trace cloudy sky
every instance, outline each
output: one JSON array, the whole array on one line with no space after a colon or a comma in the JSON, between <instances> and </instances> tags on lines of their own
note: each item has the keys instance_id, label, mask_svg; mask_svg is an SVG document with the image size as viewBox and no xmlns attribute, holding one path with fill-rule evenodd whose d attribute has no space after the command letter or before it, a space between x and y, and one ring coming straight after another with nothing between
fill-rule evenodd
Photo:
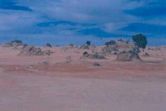
<instances>
[{"instance_id":1,"label":"cloudy sky","mask_svg":"<svg viewBox=\"0 0 166 111\"><path fill-rule=\"evenodd\" d=\"M97 43L107 39L123 37L127 38L136 33L142 33L149 37L152 43L158 39L158 43L166 43L166 0L0 0L0 41L4 41L12 39L20 39L28 41L26 42L37 43L51 42L58 43L81 43L82 41L91 40L95 41Z\"/></svg>"}]
</instances>

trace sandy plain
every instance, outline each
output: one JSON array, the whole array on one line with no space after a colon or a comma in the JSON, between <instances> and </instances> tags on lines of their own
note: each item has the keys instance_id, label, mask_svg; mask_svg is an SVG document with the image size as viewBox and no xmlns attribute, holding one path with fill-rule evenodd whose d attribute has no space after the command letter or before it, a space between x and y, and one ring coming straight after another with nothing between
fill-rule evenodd
<instances>
[{"instance_id":1,"label":"sandy plain","mask_svg":"<svg viewBox=\"0 0 166 111\"><path fill-rule=\"evenodd\" d=\"M143 61L139 62L122 62L116 61L116 56L108 56L105 60L90 59L86 59L81 57L84 50L79 49L75 48L67 48L55 47L50 49L55 53L49 56L18 56L19 51L12 48L0 47L0 111L165 111L166 109L166 47L155 48L152 50L147 50L150 56L146 56L140 55ZM93 65L97 63L101 65L99 66Z\"/></svg>"}]
</instances>

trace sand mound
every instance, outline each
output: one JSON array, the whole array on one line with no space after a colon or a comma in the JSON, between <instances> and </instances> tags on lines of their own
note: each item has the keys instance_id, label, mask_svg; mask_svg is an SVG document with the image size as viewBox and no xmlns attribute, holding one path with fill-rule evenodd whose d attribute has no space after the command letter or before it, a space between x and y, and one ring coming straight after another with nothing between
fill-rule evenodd
<instances>
[{"instance_id":1,"label":"sand mound","mask_svg":"<svg viewBox=\"0 0 166 111\"><path fill-rule=\"evenodd\" d=\"M17 49L22 48L27 45L25 44L20 40L14 40L12 41L7 43L2 46L7 47L12 47Z\"/></svg>"},{"instance_id":2,"label":"sand mound","mask_svg":"<svg viewBox=\"0 0 166 111\"><path fill-rule=\"evenodd\" d=\"M138 54L139 53L137 53L134 51L125 51L118 53L117 58L118 61L132 61L139 60L140 61L141 60Z\"/></svg>"},{"instance_id":3,"label":"sand mound","mask_svg":"<svg viewBox=\"0 0 166 111\"><path fill-rule=\"evenodd\" d=\"M106 42L104 47L102 49L102 53L105 55L113 55L111 54L116 55L121 52L126 51L127 51L127 52L131 50L136 46L134 44L130 43L127 41L123 40L119 40L115 41L116 40L111 40L107 42Z\"/></svg>"},{"instance_id":4,"label":"sand mound","mask_svg":"<svg viewBox=\"0 0 166 111\"><path fill-rule=\"evenodd\" d=\"M83 57L93 59L105 59L105 56L103 54L99 53L96 52L96 53L89 54L88 52L84 52L83 55Z\"/></svg>"},{"instance_id":5,"label":"sand mound","mask_svg":"<svg viewBox=\"0 0 166 111\"><path fill-rule=\"evenodd\" d=\"M116 46L114 45L108 45L110 46L106 46L102 48L102 52L104 55L108 55L112 54L116 55L118 52L118 50Z\"/></svg>"},{"instance_id":6,"label":"sand mound","mask_svg":"<svg viewBox=\"0 0 166 111\"><path fill-rule=\"evenodd\" d=\"M49 50L44 50L44 51L40 48L39 48L32 46L26 46L23 48L22 49L19 55L33 56L40 56L51 55L53 52Z\"/></svg>"}]
</instances>

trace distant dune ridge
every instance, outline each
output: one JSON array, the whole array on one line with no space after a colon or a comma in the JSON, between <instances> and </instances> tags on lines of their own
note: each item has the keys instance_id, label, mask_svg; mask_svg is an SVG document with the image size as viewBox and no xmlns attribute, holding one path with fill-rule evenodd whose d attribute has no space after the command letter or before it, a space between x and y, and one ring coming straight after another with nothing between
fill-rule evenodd
<instances>
[{"instance_id":1,"label":"distant dune ridge","mask_svg":"<svg viewBox=\"0 0 166 111\"><path fill-rule=\"evenodd\" d=\"M49 50L43 50L40 48L33 46L28 45L19 40L15 40L13 41L12 41L3 45L5 47L10 47L20 50L19 56L20 55L34 56L38 56L51 55L49 54L54 53ZM46 44L47 47L51 47L51 45L50 44Z\"/></svg>"},{"instance_id":2,"label":"distant dune ridge","mask_svg":"<svg viewBox=\"0 0 166 111\"><path fill-rule=\"evenodd\" d=\"M159 76L164 74L166 70L166 47L147 47L143 49L138 48L134 43L124 40L111 40L107 42L102 46L98 46L92 45L89 41L82 45L78 46L73 44L69 44L68 46L59 47L53 45L49 43L41 47L33 46L26 44L19 40L15 40L4 44L0 46L0 58L1 62L0 67L5 70L8 71L32 73L38 72L39 74L41 73L37 71L45 72L49 72L56 73L56 71L60 72L58 75L65 72L68 73L72 72L76 77L75 73L81 73L81 76L92 76L87 74L91 73L98 71L101 72L101 71L105 72L114 71L117 75L124 71L124 75L127 74L131 74L136 71L143 71L140 73L136 73L136 75L148 75L153 74L151 75ZM92 75L98 77L102 76L97 74L98 75ZM155 71L152 74L151 71Z\"/></svg>"},{"instance_id":3,"label":"distant dune ridge","mask_svg":"<svg viewBox=\"0 0 166 111\"><path fill-rule=\"evenodd\" d=\"M68 46L68 49L72 49L74 48L79 51L79 49L85 51L82 53L82 57L86 58L97 59L106 59L107 57L108 56L113 55L117 55L117 60L120 61L131 61L135 59L137 59L139 60L140 58L138 54L139 53L138 49L139 50L133 43L129 43L128 41L122 40L118 40L116 41L112 40L108 42L106 42L105 46L100 46L98 47L94 45L91 45L90 41L86 41L88 42L79 47L72 45L72 44ZM3 45L5 47L11 47L20 51L21 52L17 55L37 56L42 56L49 55L53 54L53 51L49 50L53 48L51 44L49 43L47 43L45 47L41 48L40 47L30 46L26 44L19 40L15 40L13 41L12 41ZM66 48L67 50L67 47Z\"/></svg>"}]
</instances>

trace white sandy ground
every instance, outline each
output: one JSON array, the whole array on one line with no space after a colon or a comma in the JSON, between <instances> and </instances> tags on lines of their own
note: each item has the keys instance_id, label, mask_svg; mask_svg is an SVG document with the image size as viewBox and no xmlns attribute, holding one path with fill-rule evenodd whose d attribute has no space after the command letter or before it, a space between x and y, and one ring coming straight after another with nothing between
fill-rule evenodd
<instances>
[{"instance_id":1,"label":"white sandy ground","mask_svg":"<svg viewBox=\"0 0 166 111\"><path fill-rule=\"evenodd\" d=\"M61 49L57 48L53 49L56 53L49 57L33 57L17 56L18 52L15 50L8 48L0 47L0 111L166 111L166 56L166 52L165 48L157 52L157 55L154 51L148 52L151 54L150 57L141 57L149 63L132 63L124 62L126 63L121 63L114 61L114 57L110 57L106 60L80 60L80 55L83 53L76 50L72 50L65 52ZM66 63L66 57L72 56L72 63ZM91 63L98 62L103 66L98 67L94 67ZM43 60L49 62L49 65L46 64L42 64Z\"/></svg>"},{"instance_id":2,"label":"white sandy ground","mask_svg":"<svg viewBox=\"0 0 166 111\"><path fill-rule=\"evenodd\" d=\"M70 78L71 77L65 78L51 77L47 76L29 75L5 74L0 73L0 81L5 83L0 84L0 110L3 111L166 111L166 80L162 81L156 80L152 81L132 80L117 80L111 79L107 80L101 79L92 79Z\"/></svg>"}]
</instances>

